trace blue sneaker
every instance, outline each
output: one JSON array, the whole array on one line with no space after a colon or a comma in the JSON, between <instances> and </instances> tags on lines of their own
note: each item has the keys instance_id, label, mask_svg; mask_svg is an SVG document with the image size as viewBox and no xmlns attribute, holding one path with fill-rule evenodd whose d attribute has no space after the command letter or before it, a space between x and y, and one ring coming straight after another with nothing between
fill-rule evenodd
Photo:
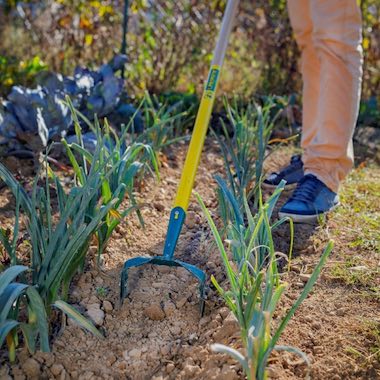
<instances>
[{"instance_id":1,"label":"blue sneaker","mask_svg":"<svg viewBox=\"0 0 380 380\"><path fill-rule=\"evenodd\" d=\"M269 175L262 183L268 187L277 187L281 180L285 180L287 186L297 183L302 179L304 175L303 168L303 163L300 155L295 155L291 157L290 164L278 172L274 172Z\"/></svg>"},{"instance_id":2,"label":"blue sneaker","mask_svg":"<svg viewBox=\"0 0 380 380\"><path fill-rule=\"evenodd\" d=\"M299 182L291 197L280 210L279 214L280 218L289 217L296 223L315 223L319 218L335 208L339 205L339 199L338 195L329 189L325 184L312 174L306 174Z\"/></svg>"}]
</instances>

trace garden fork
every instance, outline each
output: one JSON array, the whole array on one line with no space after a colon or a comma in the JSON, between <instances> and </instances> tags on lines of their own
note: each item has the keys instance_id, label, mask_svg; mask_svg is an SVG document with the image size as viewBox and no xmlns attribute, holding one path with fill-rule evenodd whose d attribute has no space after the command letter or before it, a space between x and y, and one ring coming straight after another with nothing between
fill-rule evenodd
<instances>
[{"instance_id":1,"label":"garden fork","mask_svg":"<svg viewBox=\"0 0 380 380\"><path fill-rule=\"evenodd\" d=\"M224 59L235 16L237 12L239 0L229 0L227 4L222 24L209 73L202 97L190 143L175 200L174 205L171 211L164 249L162 256L148 257L137 257L127 260L124 265L121 273L120 294L120 302L122 303L128 292L127 286L128 274L128 270L133 267L138 267L147 264L164 265L172 267L183 267L195 277L199 281L200 299L200 310L202 315L204 310L204 291L206 279L206 274L200 269L193 265L174 258L174 253L186 216L186 212L189 204L194 182L210 120L221 69Z\"/></svg>"}]
</instances>

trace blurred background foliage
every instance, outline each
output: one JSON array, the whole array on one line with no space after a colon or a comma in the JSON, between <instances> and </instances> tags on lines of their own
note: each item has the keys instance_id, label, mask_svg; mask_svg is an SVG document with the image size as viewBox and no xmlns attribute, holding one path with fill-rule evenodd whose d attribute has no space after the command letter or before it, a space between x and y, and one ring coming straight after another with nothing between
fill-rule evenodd
<instances>
[{"instance_id":1,"label":"blurred background foliage","mask_svg":"<svg viewBox=\"0 0 380 380\"><path fill-rule=\"evenodd\" d=\"M72 74L75 66L79 64L92 68L109 60L121 48L123 0L54 0L34 1L0 0L0 95L5 95L13 84L32 85L34 75L45 68L67 75ZM146 90L153 93L163 93L172 90L194 93L200 91L212 57L212 52L226 0L130 0L130 13L128 39L128 65L126 73L128 95L140 97ZM298 67L299 54L292 33L287 13L286 0L257 0L253 5L251 0L242 0L238 21L232 37L221 85L221 93L237 94L248 98L255 94L282 94L300 93L301 83ZM363 46L365 53L365 62L362 110L366 110L377 117L380 100L380 0L361 0L363 18Z\"/></svg>"}]
</instances>

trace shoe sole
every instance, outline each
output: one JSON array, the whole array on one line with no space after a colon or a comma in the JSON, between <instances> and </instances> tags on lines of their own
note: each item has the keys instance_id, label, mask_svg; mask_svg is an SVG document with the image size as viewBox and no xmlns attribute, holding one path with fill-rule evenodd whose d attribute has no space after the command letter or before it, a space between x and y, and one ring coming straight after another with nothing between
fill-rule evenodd
<instances>
[{"instance_id":1,"label":"shoe sole","mask_svg":"<svg viewBox=\"0 0 380 380\"><path fill-rule=\"evenodd\" d=\"M273 185L262 182L262 187L268 190L274 190L279 186L277 185ZM297 183L292 183L294 184L286 184L284 188L285 191L289 190L293 190L296 187Z\"/></svg>"},{"instance_id":2,"label":"shoe sole","mask_svg":"<svg viewBox=\"0 0 380 380\"><path fill-rule=\"evenodd\" d=\"M327 214L334 210L341 205L339 203L335 205L328 211L327 212L314 215L304 215L294 214L283 212L279 212L279 218L281 219L287 217L292 219L294 223L314 224L320 220L321 218L325 218Z\"/></svg>"}]
</instances>

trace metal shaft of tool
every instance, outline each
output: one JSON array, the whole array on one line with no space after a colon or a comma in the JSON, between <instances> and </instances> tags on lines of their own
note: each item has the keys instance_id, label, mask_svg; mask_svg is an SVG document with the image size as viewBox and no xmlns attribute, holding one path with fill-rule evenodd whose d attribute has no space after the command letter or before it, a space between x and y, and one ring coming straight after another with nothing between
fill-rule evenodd
<instances>
[{"instance_id":1,"label":"metal shaft of tool","mask_svg":"<svg viewBox=\"0 0 380 380\"><path fill-rule=\"evenodd\" d=\"M207 81L205 85L192 136L186 158L173 208L171 212L163 255L170 259L174 256L174 253L186 214L190 199L206 136L211 116L221 69L225 56L229 39L239 4L239 0L229 0L227 4L214 54Z\"/></svg>"},{"instance_id":2,"label":"metal shaft of tool","mask_svg":"<svg viewBox=\"0 0 380 380\"><path fill-rule=\"evenodd\" d=\"M126 55L127 45L127 40L128 22L129 14L128 16L129 10L129 0L125 0L124 4L123 15L122 37L121 54ZM123 66L121 73L121 76L123 80L125 76L125 67Z\"/></svg>"}]
</instances>

